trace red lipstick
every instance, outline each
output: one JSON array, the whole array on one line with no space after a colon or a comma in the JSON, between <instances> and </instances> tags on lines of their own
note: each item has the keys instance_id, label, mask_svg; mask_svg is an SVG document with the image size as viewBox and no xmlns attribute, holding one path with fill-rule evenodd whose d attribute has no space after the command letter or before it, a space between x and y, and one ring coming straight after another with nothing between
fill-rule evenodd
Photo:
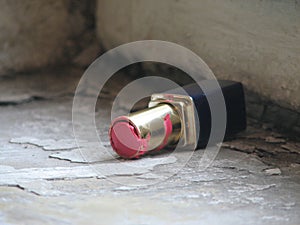
<instances>
[{"instance_id":1,"label":"red lipstick","mask_svg":"<svg viewBox=\"0 0 300 225\"><path fill-rule=\"evenodd\" d=\"M180 147L193 150L200 148L206 147L209 137L211 129L211 117L210 108L206 97L197 83L182 87L188 93L185 95L177 94L175 90L171 90L165 93L157 94L153 94L147 108L143 110L132 113L127 116L122 116L117 118L113 121L109 132L111 145L115 152L123 158L129 159L138 158L150 151L157 151L164 148L175 148L181 138ZM246 116L244 94L242 83L230 81L219 81L221 89L214 89L209 92L210 95L214 96L216 92L221 90L225 101L227 116L225 138L243 130L246 128ZM196 126L196 118L199 118L200 128ZM199 138L197 138L197 133L200 133ZM194 116L197 112L198 117Z\"/></svg>"}]
</instances>

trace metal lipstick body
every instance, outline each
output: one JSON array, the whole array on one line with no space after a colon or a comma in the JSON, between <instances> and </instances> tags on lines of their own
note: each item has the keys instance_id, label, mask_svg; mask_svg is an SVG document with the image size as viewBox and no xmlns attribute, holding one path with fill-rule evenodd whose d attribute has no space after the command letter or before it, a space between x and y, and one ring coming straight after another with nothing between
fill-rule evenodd
<instances>
[{"instance_id":1,"label":"metal lipstick body","mask_svg":"<svg viewBox=\"0 0 300 225\"><path fill-rule=\"evenodd\" d=\"M122 116L117 118L113 121L109 132L111 144L114 150L123 158L138 158L142 155L150 151L159 150L163 148L171 148L179 144L182 148L194 150L198 148L206 147L211 131L211 117L210 108L206 96L198 84L194 83L182 87L187 94L180 94L178 90L174 89L165 93L153 94L147 108L143 110L132 113L127 116ZM209 91L209 95L214 96L217 92L221 90L225 101L227 116L225 138L245 129L246 127L246 116L244 94L242 83L230 81L219 81L220 89L213 89ZM208 83L202 85L209 85L209 81L204 81ZM199 126L195 126L198 122ZM200 134L198 138L196 134Z\"/></svg>"}]
</instances>

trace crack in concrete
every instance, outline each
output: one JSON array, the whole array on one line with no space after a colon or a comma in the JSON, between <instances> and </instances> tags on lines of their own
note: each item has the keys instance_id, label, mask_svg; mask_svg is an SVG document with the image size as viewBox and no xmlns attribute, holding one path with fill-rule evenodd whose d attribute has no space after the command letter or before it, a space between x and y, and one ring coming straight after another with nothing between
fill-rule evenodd
<instances>
[{"instance_id":1,"label":"crack in concrete","mask_svg":"<svg viewBox=\"0 0 300 225\"><path fill-rule=\"evenodd\" d=\"M15 169L9 166L0 166L0 186L19 186L25 189L30 189L34 181L35 182L40 182L58 180L75 179L94 178L105 178L113 176L131 176L140 175L151 172L155 166L175 163L177 159L172 156L165 158L145 158L140 160L132 161L128 161L121 163L107 163L91 165L87 166L65 167L43 168L35 168Z\"/></svg>"},{"instance_id":2,"label":"crack in concrete","mask_svg":"<svg viewBox=\"0 0 300 225\"><path fill-rule=\"evenodd\" d=\"M44 150L49 151L67 150L71 150L77 148L77 145L74 139L62 139L58 140L52 139L40 139L29 137L21 137L19 138L12 138L10 141L10 143L21 144L28 144L40 147Z\"/></svg>"}]
</instances>

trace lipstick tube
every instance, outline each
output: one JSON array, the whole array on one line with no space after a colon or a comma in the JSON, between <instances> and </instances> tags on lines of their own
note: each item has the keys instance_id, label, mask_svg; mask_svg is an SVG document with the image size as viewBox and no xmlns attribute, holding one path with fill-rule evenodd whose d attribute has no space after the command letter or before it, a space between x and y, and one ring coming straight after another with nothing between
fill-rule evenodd
<instances>
[{"instance_id":1,"label":"lipstick tube","mask_svg":"<svg viewBox=\"0 0 300 225\"><path fill-rule=\"evenodd\" d=\"M111 145L115 152L123 158L129 159L138 158L150 151L157 151L166 148L171 149L177 147L194 150L198 148L206 148L211 131L211 113L207 97L197 83L193 83L182 87L187 94L183 94L177 89L171 90L164 93L153 94L147 108L143 110L132 113L127 116L122 116L117 118L113 121L109 131ZM209 90L208 94L211 97L217 96L218 92L222 91L224 98L226 109L226 122L225 139L241 131L246 129L246 115L244 93L242 84L237 81L219 81L220 88L215 87ZM209 85L211 81L204 81L201 85ZM196 134L200 134L198 138Z\"/></svg>"}]
</instances>

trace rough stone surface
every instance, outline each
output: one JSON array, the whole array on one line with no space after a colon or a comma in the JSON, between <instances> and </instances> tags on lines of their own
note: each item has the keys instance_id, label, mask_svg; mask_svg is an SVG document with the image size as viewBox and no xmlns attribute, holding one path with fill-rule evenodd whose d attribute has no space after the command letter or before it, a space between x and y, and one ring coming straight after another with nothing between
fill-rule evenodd
<instances>
[{"instance_id":1,"label":"rough stone surface","mask_svg":"<svg viewBox=\"0 0 300 225\"><path fill-rule=\"evenodd\" d=\"M98 0L97 17L97 31L100 42L108 49L130 41L155 39L175 42L191 49L206 61L218 78L232 79L243 82L247 88L271 100L284 107L300 111L300 81L299 77L300 63L300 9L299 2L294 0L282 1L267 0L263 1L226 0L221 2L216 0L199 0L186 1L168 0L163 2L158 0L146 1Z\"/></svg>"},{"instance_id":2,"label":"rough stone surface","mask_svg":"<svg viewBox=\"0 0 300 225\"><path fill-rule=\"evenodd\" d=\"M262 120L265 122L274 123L275 126L279 126L284 129L287 130L297 125L297 120L300 116L299 117L300 113L284 108L282 108L276 105L270 104L265 107L265 110L262 116Z\"/></svg>"},{"instance_id":3,"label":"rough stone surface","mask_svg":"<svg viewBox=\"0 0 300 225\"><path fill-rule=\"evenodd\" d=\"M215 225L226 224L267 224L299 224L300 181L300 146L299 142L289 140L289 136L275 132L269 128L265 129L250 119L248 130L239 134L236 138L224 143L218 155L209 167L204 170L200 167L199 163L204 154L204 150L192 151L177 151L171 154L166 151L161 154L148 155L140 160L122 160L114 156L107 159L107 155L89 148L90 161L82 158L85 148L67 149L60 146L69 146L70 140L74 139L72 127L72 94L79 76L69 76L70 81L43 92L37 92L39 96L49 96L46 98L20 102L19 95L32 96L37 90L34 84L39 74L26 75L28 83L24 83L21 77L11 77L20 88L17 94L13 88L6 89L10 104L0 104L0 224L87 224L118 224L122 225L143 224L185 224L192 225L210 224ZM109 150L107 131L110 119L109 113L112 97L120 84L116 83L102 91L107 103L97 106L97 128L105 147ZM52 71L43 75L51 84L59 83L61 78ZM13 84L8 80L1 80L0 89ZM53 153L60 157L52 158ZM54 91L61 94L54 96ZM2 101L7 102L4 95Z\"/></svg>"},{"instance_id":4,"label":"rough stone surface","mask_svg":"<svg viewBox=\"0 0 300 225\"><path fill-rule=\"evenodd\" d=\"M34 70L47 66L64 63L79 52L88 42L89 32L92 17L93 20L93 11L88 10L94 1L75 1L63 0L55 1L51 0L43 1L35 0L31 1L5 0L0 1L0 75L4 75L15 72Z\"/></svg>"}]
</instances>

